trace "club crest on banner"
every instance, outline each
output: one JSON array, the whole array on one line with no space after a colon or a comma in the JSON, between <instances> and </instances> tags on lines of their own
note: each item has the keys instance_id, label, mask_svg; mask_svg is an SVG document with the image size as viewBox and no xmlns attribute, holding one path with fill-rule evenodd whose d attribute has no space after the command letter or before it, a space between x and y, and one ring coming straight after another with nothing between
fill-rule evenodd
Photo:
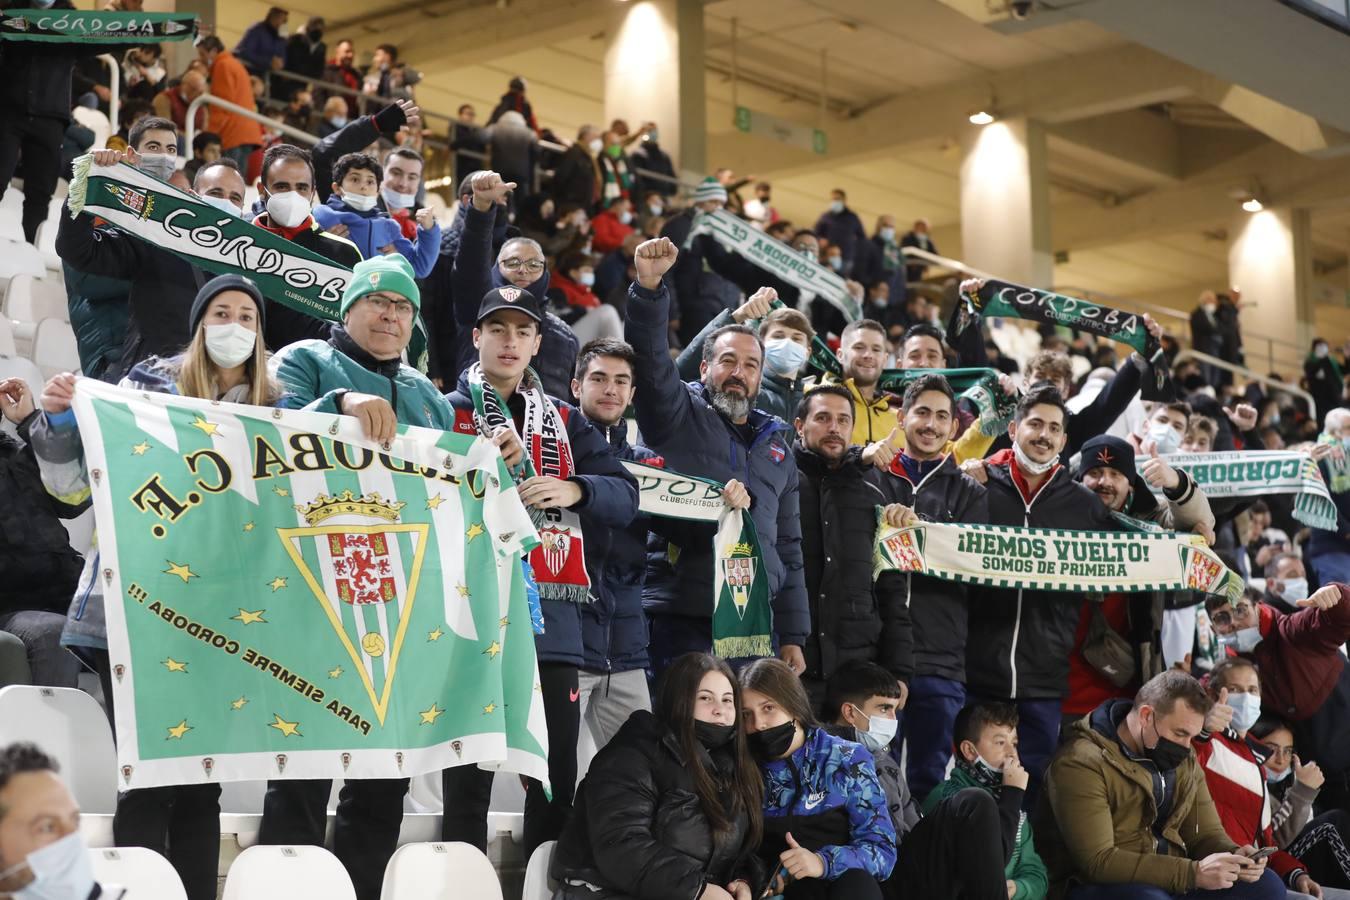
<instances>
[{"instance_id":1,"label":"club crest on banner","mask_svg":"<svg viewBox=\"0 0 1350 900\"><path fill-rule=\"evenodd\" d=\"M743 618L750 599L751 588L757 574L756 561L753 556L753 549L746 543L738 543L732 546L730 555L720 560L726 585L731 593L731 598L738 614Z\"/></svg>"},{"instance_id":2,"label":"club crest on banner","mask_svg":"<svg viewBox=\"0 0 1350 900\"><path fill-rule=\"evenodd\" d=\"M142 219L146 219L152 214L154 207L154 198L145 193L122 185L106 184L105 189L111 195L124 207Z\"/></svg>"},{"instance_id":3,"label":"club crest on banner","mask_svg":"<svg viewBox=\"0 0 1350 900\"><path fill-rule=\"evenodd\" d=\"M214 758L210 757L204 757L201 762L204 773L209 777L211 776L214 766Z\"/></svg>"},{"instance_id":4,"label":"club crest on banner","mask_svg":"<svg viewBox=\"0 0 1350 900\"><path fill-rule=\"evenodd\" d=\"M902 531L887 538L882 542L882 546L896 569L903 571L920 572L924 571L924 564L922 556L922 549L916 540L915 532L909 531Z\"/></svg>"},{"instance_id":5,"label":"club crest on banner","mask_svg":"<svg viewBox=\"0 0 1350 900\"><path fill-rule=\"evenodd\" d=\"M398 524L403 503L384 500L378 493L357 496L348 490L338 495L318 494L312 501L295 507L310 527L277 529L279 538L326 615L336 638L349 655L380 723L384 723L399 658L411 616L429 533L428 524Z\"/></svg>"}]
</instances>

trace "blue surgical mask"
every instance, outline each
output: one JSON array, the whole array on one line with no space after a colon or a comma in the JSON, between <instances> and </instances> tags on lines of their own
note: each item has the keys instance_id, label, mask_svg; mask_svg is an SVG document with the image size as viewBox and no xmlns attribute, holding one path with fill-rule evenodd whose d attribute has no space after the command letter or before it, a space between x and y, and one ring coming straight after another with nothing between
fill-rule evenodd
<instances>
[{"instance_id":1,"label":"blue surgical mask","mask_svg":"<svg viewBox=\"0 0 1350 900\"><path fill-rule=\"evenodd\" d=\"M765 365L774 374L789 376L796 375L806 361L808 354L807 348L787 338L777 338L765 342Z\"/></svg>"},{"instance_id":2,"label":"blue surgical mask","mask_svg":"<svg viewBox=\"0 0 1350 900\"><path fill-rule=\"evenodd\" d=\"M844 202L836 200L832 201L829 208L831 212L836 214L841 213L844 209Z\"/></svg>"},{"instance_id":3,"label":"blue surgical mask","mask_svg":"<svg viewBox=\"0 0 1350 900\"><path fill-rule=\"evenodd\" d=\"M895 228L887 226L880 229L879 233L884 242L893 242L895 238Z\"/></svg>"},{"instance_id":4,"label":"blue surgical mask","mask_svg":"<svg viewBox=\"0 0 1350 900\"><path fill-rule=\"evenodd\" d=\"M1259 695L1250 693L1241 693L1229 692L1227 703L1233 710L1232 728L1240 734L1248 731L1255 723L1260 715L1261 705Z\"/></svg>"},{"instance_id":5,"label":"blue surgical mask","mask_svg":"<svg viewBox=\"0 0 1350 900\"><path fill-rule=\"evenodd\" d=\"M1252 651L1262 640L1259 626L1252 626L1227 635L1217 634L1218 641L1226 647L1231 647L1240 653Z\"/></svg>"},{"instance_id":6,"label":"blue surgical mask","mask_svg":"<svg viewBox=\"0 0 1350 900\"><path fill-rule=\"evenodd\" d=\"M860 741L868 750L874 754L884 751L896 735L898 728L898 720L889 717L879 716L868 716L868 730L864 731L854 728ZM858 713L863 713L859 707L853 706Z\"/></svg>"},{"instance_id":7,"label":"blue surgical mask","mask_svg":"<svg viewBox=\"0 0 1350 900\"><path fill-rule=\"evenodd\" d=\"M1292 765L1281 772L1275 772L1265 767L1265 775L1267 783L1272 784L1277 784L1284 781L1294 773Z\"/></svg>"},{"instance_id":8,"label":"blue surgical mask","mask_svg":"<svg viewBox=\"0 0 1350 900\"><path fill-rule=\"evenodd\" d=\"M827 265L833 270L837 272L842 270L843 264L842 256L831 256L827 258Z\"/></svg>"},{"instance_id":9,"label":"blue surgical mask","mask_svg":"<svg viewBox=\"0 0 1350 900\"><path fill-rule=\"evenodd\" d=\"M579 283L587 287L592 287L595 282L595 276L594 272L582 272L578 279Z\"/></svg>"},{"instance_id":10,"label":"blue surgical mask","mask_svg":"<svg viewBox=\"0 0 1350 900\"><path fill-rule=\"evenodd\" d=\"M328 122L336 128L344 128L348 123L348 117L343 115L329 117Z\"/></svg>"},{"instance_id":11,"label":"blue surgical mask","mask_svg":"<svg viewBox=\"0 0 1350 900\"><path fill-rule=\"evenodd\" d=\"M1169 423L1161 422L1154 422L1149 425L1147 436L1155 443L1158 454L1163 455L1174 453L1179 449L1182 437L1180 433Z\"/></svg>"},{"instance_id":12,"label":"blue surgical mask","mask_svg":"<svg viewBox=\"0 0 1350 900\"><path fill-rule=\"evenodd\" d=\"M1308 595L1308 584L1306 578L1289 578L1282 581L1284 589L1281 595L1283 599L1292 604L1300 600L1306 599Z\"/></svg>"},{"instance_id":13,"label":"blue surgical mask","mask_svg":"<svg viewBox=\"0 0 1350 900\"><path fill-rule=\"evenodd\" d=\"M198 199L207 204L235 217L242 217L243 210L227 198L205 195L201 195Z\"/></svg>"},{"instance_id":14,"label":"blue surgical mask","mask_svg":"<svg viewBox=\"0 0 1350 900\"><path fill-rule=\"evenodd\" d=\"M28 885L10 895L15 900L69 900L88 897L96 884L87 846L82 835L77 830L54 842L28 854L24 860L0 873L0 881L26 867L35 877Z\"/></svg>"}]
</instances>

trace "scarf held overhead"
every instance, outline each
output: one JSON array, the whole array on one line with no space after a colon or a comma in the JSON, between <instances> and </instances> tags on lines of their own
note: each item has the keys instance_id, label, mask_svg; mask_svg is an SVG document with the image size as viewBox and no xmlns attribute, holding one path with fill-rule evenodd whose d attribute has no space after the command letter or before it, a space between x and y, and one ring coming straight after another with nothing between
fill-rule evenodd
<instances>
[{"instance_id":1,"label":"scarf held overhead","mask_svg":"<svg viewBox=\"0 0 1350 900\"><path fill-rule=\"evenodd\" d=\"M957 334L975 325L981 315L994 318L1015 318L1069 328L1130 346L1150 364L1154 376L1146 381L1140 394L1144 400L1174 400L1177 394L1160 344L1146 329L1142 316L1076 298L996 280L986 280L977 292L968 292L962 295L963 303L957 312Z\"/></svg>"},{"instance_id":2,"label":"scarf held overhead","mask_svg":"<svg viewBox=\"0 0 1350 900\"><path fill-rule=\"evenodd\" d=\"M196 15L187 14L105 11L81 11L65 9L12 9L0 12L0 40L53 42L122 43L150 43L187 40L196 37L198 22Z\"/></svg>"},{"instance_id":3,"label":"scarf held overhead","mask_svg":"<svg viewBox=\"0 0 1350 900\"><path fill-rule=\"evenodd\" d=\"M849 322L862 318L861 305L849 292L843 278L784 243L751 227L741 219L723 210L696 214L689 240L699 234L707 234L730 251L738 254L760 268L798 289L804 303L818 295L838 309Z\"/></svg>"},{"instance_id":4,"label":"scarf held overhead","mask_svg":"<svg viewBox=\"0 0 1350 900\"><path fill-rule=\"evenodd\" d=\"M340 300L352 274L351 270L272 232L204 203L197 198L124 163L100 167L87 155L75 159L68 200L72 218L82 212L102 218L134 237L173 253L192 265L215 274L239 274L253 280L266 298L325 321L340 321ZM408 360L421 371L426 371L426 335L419 317L407 350Z\"/></svg>"},{"instance_id":5,"label":"scarf held overhead","mask_svg":"<svg viewBox=\"0 0 1350 900\"><path fill-rule=\"evenodd\" d=\"M1294 517L1303 524L1325 530L1336 530L1336 509L1316 463L1309 454L1295 451L1229 451L1200 454L1171 454L1161 457L1169 466L1186 472L1200 490L1210 497L1240 497L1259 498L1272 494L1295 494Z\"/></svg>"},{"instance_id":6,"label":"scarf held overhead","mask_svg":"<svg viewBox=\"0 0 1350 900\"><path fill-rule=\"evenodd\" d=\"M507 405L496 390L484 377L480 364L474 363L467 376L480 435L490 438L504 427L515 433L525 451L522 461L513 474L519 482L537 475L565 480L575 474L572 453L565 424L556 406L543 391L537 375L531 369L527 371L516 392L524 401L523 429L517 430ZM577 513L568 508L530 509L541 543L530 555L529 562L539 599L586 603L591 599L589 578L585 566L581 522Z\"/></svg>"},{"instance_id":7,"label":"scarf held overhead","mask_svg":"<svg viewBox=\"0 0 1350 900\"><path fill-rule=\"evenodd\" d=\"M689 521L716 522L718 526L714 542L714 586L712 632L714 654L726 658L772 656L772 615L767 574L753 520L742 511L728 507L722 497L723 486L718 483L635 462L625 461L624 466L637 480L639 487L639 506L641 514Z\"/></svg>"},{"instance_id":8,"label":"scarf held overhead","mask_svg":"<svg viewBox=\"0 0 1350 900\"><path fill-rule=\"evenodd\" d=\"M1143 533L1078 531L965 524L951 525L928 523L898 529L885 524L878 512L879 530L875 553L874 576L890 569L998 588L1091 593L1115 593L1191 590L1226 596L1234 601L1241 596L1243 584L1196 535L1171 532Z\"/></svg>"}]
</instances>

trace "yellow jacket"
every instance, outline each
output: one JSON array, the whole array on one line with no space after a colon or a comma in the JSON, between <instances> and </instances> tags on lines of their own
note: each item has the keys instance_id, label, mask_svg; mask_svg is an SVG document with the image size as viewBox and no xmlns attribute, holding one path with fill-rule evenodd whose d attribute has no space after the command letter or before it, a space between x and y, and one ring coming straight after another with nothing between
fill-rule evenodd
<instances>
[{"instance_id":1,"label":"yellow jacket","mask_svg":"<svg viewBox=\"0 0 1350 900\"><path fill-rule=\"evenodd\" d=\"M887 394L879 392L871 401L865 400L851 378L840 380L828 375L822 379L822 383L838 383L847 388L852 395L855 403L855 420L851 443L864 447L877 441L885 440L898 423L899 406L891 407ZM983 458L995 439L985 435L973 424L955 441L948 441L943 450L944 454L953 454L958 463L971 459ZM904 432L900 431L897 435L896 449L903 449L905 445Z\"/></svg>"}]
</instances>

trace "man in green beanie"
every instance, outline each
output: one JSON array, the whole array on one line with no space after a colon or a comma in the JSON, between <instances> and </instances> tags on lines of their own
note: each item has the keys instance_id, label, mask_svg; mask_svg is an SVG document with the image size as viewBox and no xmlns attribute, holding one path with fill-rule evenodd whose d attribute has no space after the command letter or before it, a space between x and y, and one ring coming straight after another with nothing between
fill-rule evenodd
<instances>
[{"instance_id":1,"label":"man in green beanie","mask_svg":"<svg viewBox=\"0 0 1350 900\"><path fill-rule=\"evenodd\" d=\"M400 255L385 255L357 263L340 305L341 325L334 325L329 341L303 340L281 349L271 363L284 395L281 406L358 417L366 437L388 448L399 423L451 430L455 419L449 402L424 375L401 361L420 305L420 295L410 263ZM378 897L386 863L396 848L408 779L347 780L340 795L333 851L351 874L359 898ZM324 845L327 801L332 786L329 780L269 781L259 839L260 843Z\"/></svg>"}]
</instances>

